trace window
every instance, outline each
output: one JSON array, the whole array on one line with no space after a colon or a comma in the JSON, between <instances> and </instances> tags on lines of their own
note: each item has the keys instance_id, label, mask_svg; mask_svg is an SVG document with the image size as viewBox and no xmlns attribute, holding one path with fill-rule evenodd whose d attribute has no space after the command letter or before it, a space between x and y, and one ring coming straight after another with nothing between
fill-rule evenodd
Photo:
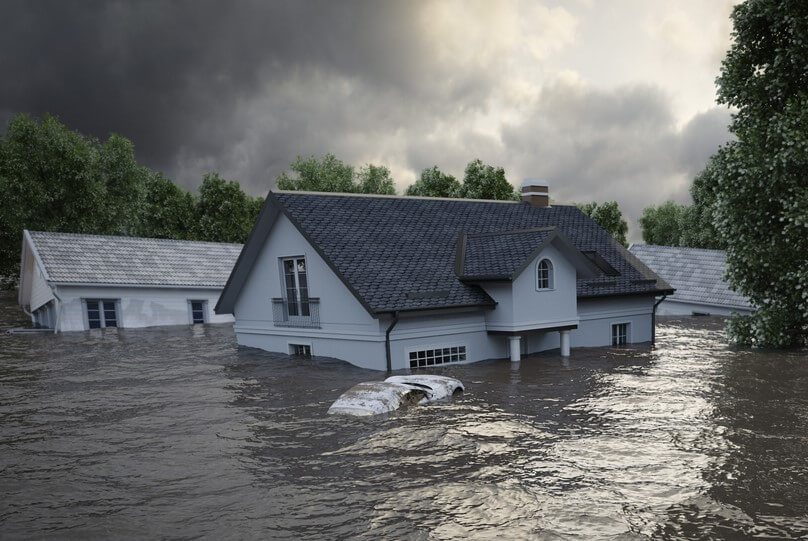
<instances>
[{"instance_id":1,"label":"window","mask_svg":"<svg viewBox=\"0 0 808 541\"><path fill-rule=\"evenodd\" d=\"M537 266L537 289L541 290L544 289L553 289L553 266L549 259L542 259Z\"/></svg>"},{"instance_id":2,"label":"window","mask_svg":"<svg viewBox=\"0 0 808 541\"><path fill-rule=\"evenodd\" d=\"M618 324L612 324L612 346L618 346L627 344L628 332L629 323L620 323Z\"/></svg>"},{"instance_id":3,"label":"window","mask_svg":"<svg viewBox=\"0 0 808 541\"><path fill-rule=\"evenodd\" d=\"M305 258L304 257L294 258L283 259L283 265L285 292L289 316L310 316L310 310L307 278Z\"/></svg>"},{"instance_id":4,"label":"window","mask_svg":"<svg viewBox=\"0 0 808 541\"><path fill-rule=\"evenodd\" d=\"M117 313L116 306L118 301L113 299L88 299L86 302L86 312L88 325L89 329L98 328L117 327Z\"/></svg>"},{"instance_id":5,"label":"window","mask_svg":"<svg viewBox=\"0 0 808 541\"><path fill-rule=\"evenodd\" d=\"M189 300L189 305L191 321L191 324L202 324L206 322L206 309L207 301L201 300Z\"/></svg>"},{"instance_id":6,"label":"window","mask_svg":"<svg viewBox=\"0 0 808 541\"><path fill-rule=\"evenodd\" d=\"M415 368L464 361L466 360L466 346L454 346L450 347L438 348L409 352L409 364L410 368Z\"/></svg>"},{"instance_id":7,"label":"window","mask_svg":"<svg viewBox=\"0 0 808 541\"><path fill-rule=\"evenodd\" d=\"M296 357L311 358L311 346L306 344L290 344L290 355Z\"/></svg>"}]
</instances>

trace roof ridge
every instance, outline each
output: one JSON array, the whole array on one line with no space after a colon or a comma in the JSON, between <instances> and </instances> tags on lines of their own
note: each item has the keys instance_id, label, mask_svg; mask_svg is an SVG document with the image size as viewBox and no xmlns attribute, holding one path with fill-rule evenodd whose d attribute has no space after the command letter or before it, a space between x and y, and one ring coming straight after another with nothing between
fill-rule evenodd
<instances>
[{"instance_id":1,"label":"roof ridge","mask_svg":"<svg viewBox=\"0 0 808 541\"><path fill-rule=\"evenodd\" d=\"M119 235L104 235L83 233L79 233L52 231L43 231L27 230L31 234L58 235L76 237L85 237L111 239L124 240L133 240L167 242L176 243L187 243L204 244L234 246L243 246L239 243L219 242L213 241L175 239L170 239L151 237L146 237Z\"/></svg>"},{"instance_id":2,"label":"roof ridge","mask_svg":"<svg viewBox=\"0 0 808 541\"><path fill-rule=\"evenodd\" d=\"M683 246L677 246L659 245L643 243L632 243L629 247L629 249L633 248L637 248L644 249L642 248L658 249L656 248L667 249L682 250L691 251L714 252L725 253L725 250L708 248L691 247Z\"/></svg>"},{"instance_id":3,"label":"roof ridge","mask_svg":"<svg viewBox=\"0 0 808 541\"><path fill-rule=\"evenodd\" d=\"M321 196L337 196L367 198L377 198L411 200L450 201L472 202L483 203L507 203L511 204L524 202L520 200L479 199L423 196L397 195L375 194L370 194L343 192L326 192L295 190L270 190L270 194L310 195Z\"/></svg>"}]
</instances>

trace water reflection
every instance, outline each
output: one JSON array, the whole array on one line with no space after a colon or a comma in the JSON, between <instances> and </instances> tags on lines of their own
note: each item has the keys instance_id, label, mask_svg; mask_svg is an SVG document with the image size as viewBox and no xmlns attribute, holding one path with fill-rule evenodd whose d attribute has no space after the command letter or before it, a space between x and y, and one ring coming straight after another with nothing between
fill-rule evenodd
<instances>
[{"instance_id":1,"label":"water reflection","mask_svg":"<svg viewBox=\"0 0 808 541\"><path fill-rule=\"evenodd\" d=\"M701 319L694 321L664 320L658 332L658 348L576 350L570 360L551 355L444 368L436 371L463 380L468 392L451 402L423 406L369 420L324 415L331 402L357 381L379 379L382 375L328 359L305 361L236 347L229 327L207 326L54 335L0 336L0 513L5 537L143 537L431 539L480 538L592 539L797 537L808 535L806 446L808 369L804 352L781 353L734 351L724 345L720 321Z\"/></svg>"}]
</instances>

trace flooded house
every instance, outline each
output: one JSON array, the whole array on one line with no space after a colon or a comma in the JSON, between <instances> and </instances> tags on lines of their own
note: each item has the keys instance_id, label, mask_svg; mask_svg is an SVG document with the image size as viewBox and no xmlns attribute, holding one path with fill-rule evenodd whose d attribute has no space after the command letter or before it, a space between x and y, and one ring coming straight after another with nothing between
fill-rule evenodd
<instances>
[{"instance_id":1,"label":"flooded house","mask_svg":"<svg viewBox=\"0 0 808 541\"><path fill-rule=\"evenodd\" d=\"M508 357L517 362L522 355L556 349L569 356L571 347L604 346L652 341L656 299L674 290L575 206L550 205L547 184L530 180L522 186L522 201L502 201L271 191L215 308L217 314L234 314L237 343L274 352L335 357L365 368L395 370Z\"/></svg>"},{"instance_id":2,"label":"flooded house","mask_svg":"<svg viewBox=\"0 0 808 541\"><path fill-rule=\"evenodd\" d=\"M628 250L674 287L676 292L668 297L659 305L657 313L661 315L705 315L728 316L734 313L743 315L751 313L753 309L748 298L730 289L729 283L723 279L726 271L725 252L721 250L639 244L632 244Z\"/></svg>"},{"instance_id":3,"label":"flooded house","mask_svg":"<svg viewBox=\"0 0 808 541\"><path fill-rule=\"evenodd\" d=\"M207 242L30 231L23 232L18 302L38 327L64 331L77 331L96 328L119 327L129 328L200 323L224 323L233 321L232 316L212 312L241 249L241 245Z\"/></svg>"}]
</instances>

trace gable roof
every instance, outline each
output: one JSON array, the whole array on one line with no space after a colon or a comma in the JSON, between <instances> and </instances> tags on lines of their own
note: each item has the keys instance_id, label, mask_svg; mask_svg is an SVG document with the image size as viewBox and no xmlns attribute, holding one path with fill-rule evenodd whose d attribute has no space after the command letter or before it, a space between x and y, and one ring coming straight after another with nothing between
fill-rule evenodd
<instances>
[{"instance_id":1,"label":"gable roof","mask_svg":"<svg viewBox=\"0 0 808 541\"><path fill-rule=\"evenodd\" d=\"M571 257L577 269L590 278L598 273L596 266L582 255L557 228L552 226L499 232L469 234L461 233L458 240L455 268L456 275L463 281L514 280L546 246L553 242L560 244L567 255Z\"/></svg>"},{"instance_id":2,"label":"gable roof","mask_svg":"<svg viewBox=\"0 0 808 541\"><path fill-rule=\"evenodd\" d=\"M481 287L461 281L455 273L455 260L458 237L463 233L468 235L536 228L556 227L577 250L595 251L620 272L620 276L608 276L604 273L577 282L578 297L592 297L641 294L652 295L671 291L670 286L635 258L581 211L574 206L533 207L523 202L299 192L270 192L259 217L216 307L217 313L232 313L241 286L245 282L275 220L281 215L286 216L368 311L374 315L386 312L472 306L494 306L494 302Z\"/></svg>"},{"instance_id":3,"label":"gable roof","mask_svg":"<svg viewBox=\"0 0 808 541\"><path fill-rule=\"evenodd\" d=\"M236 244L129 237L26 231L24 234L41 264L48 280L58 284L126 285L163 287L170 286L212 288L223 287L242 248L241 244Z\"/></svg>"},{"instance_id":4,"label":"gable roof","mask_svg":"<svg viewBox=\"0 0 808 541\"><path fill-rule=\"evenodd\" d=\"M709 305L750 309L751 306L747 298L731 290L728 283L722 279L726 269L724 251L681 247L634 244L628 249L657 273L665 278L676 290L669 300Z\"/></svg>"}]
</instances>

